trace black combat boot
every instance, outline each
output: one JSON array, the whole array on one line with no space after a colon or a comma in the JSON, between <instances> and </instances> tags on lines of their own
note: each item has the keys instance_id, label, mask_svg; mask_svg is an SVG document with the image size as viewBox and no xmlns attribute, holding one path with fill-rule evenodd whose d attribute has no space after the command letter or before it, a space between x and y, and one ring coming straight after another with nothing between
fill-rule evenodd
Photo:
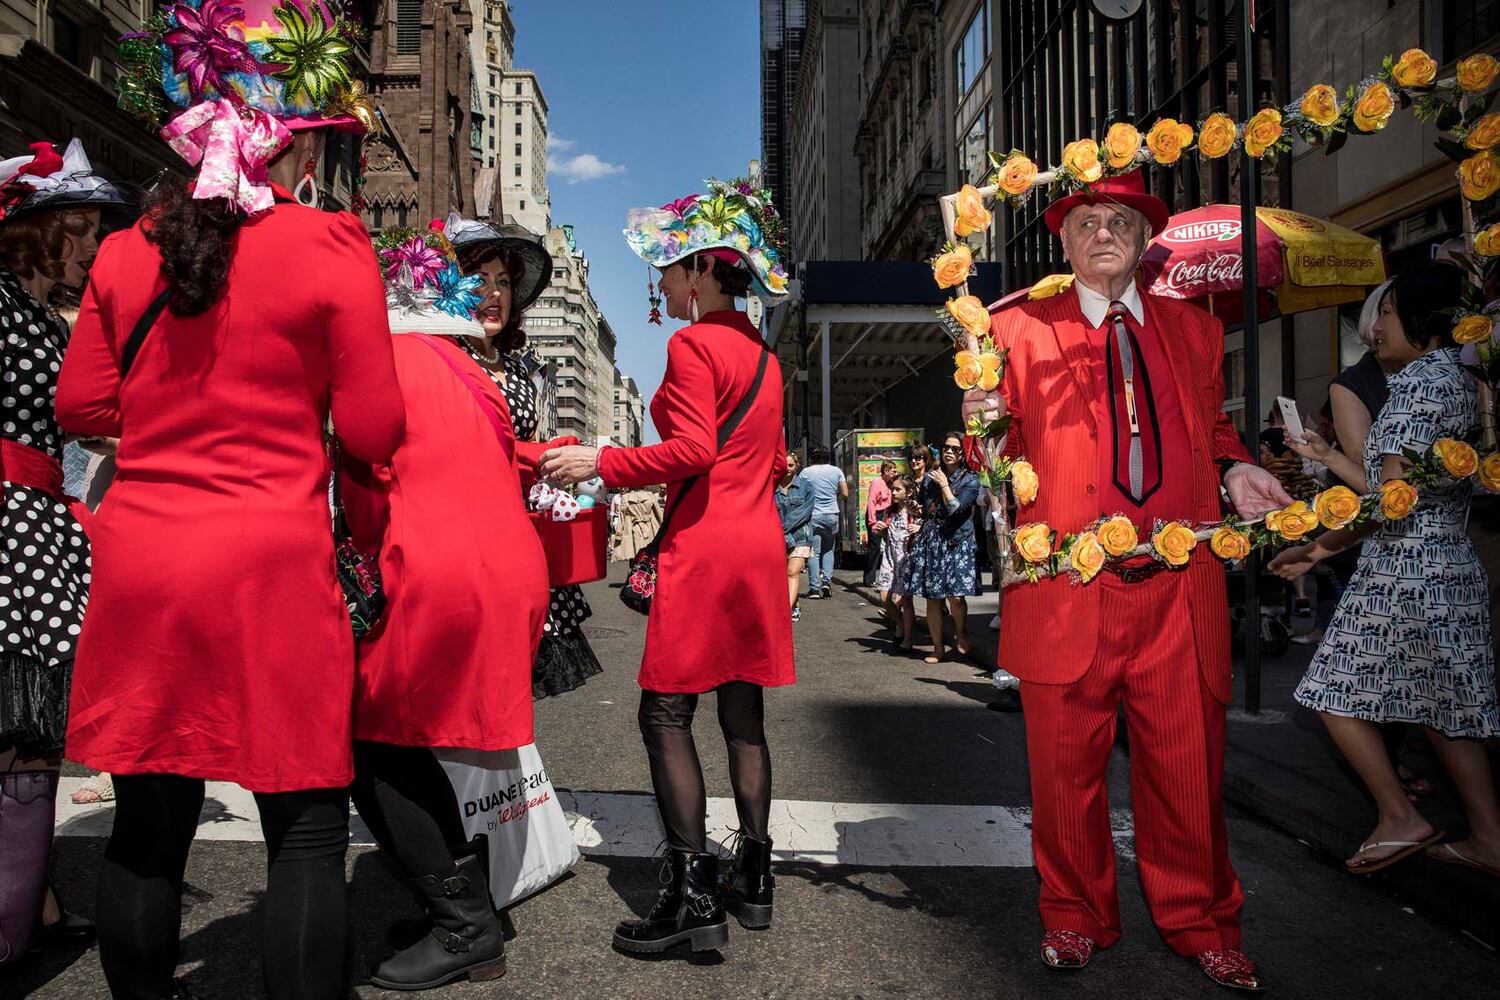
<instances>
[{"instance_id":1,"label":"black combat boot","mask_svg":"<svg viewBox=\"0 0 1500 1000\"><path fill-rule=\"evenodd\" d=\"M734 915L745 929L766 929L772 924L773 898L775 880L770 871L772 840L757 840L740 831L731 867L721 879L720 892L725 908Z\"/></svg>"},{"instance_id":2,"label":"black combat boot","mask_svg":"<svg viewBox=\"0 0 1500 1000\"><path fill-rule=\"evenodd\" d=\"M721 948L728 943L728 922L717 892L717 856L701 853L690 854L674 850L669 853L670 880L646 918L621 922L614 932L614 946L626 951L648 953L660 952L683 941L690 941L693 952Z\"/></svg>"},{"instance_id":3,"label":"black combat boot","mask_svg":"<svg viewBox=\"0 0 1500 1000\"><path fill-rule=\"evenodd\" d=\"M426 902L434 927L423 939L381 963L370 976L371 983L384 989L412 991L437 987L464 978L477 982L500 978L506 971L502 927L493 910L480 858L471 854L455 862L454 869L448 876L422 876L413 881Z\"/></svg>"}]
</instances>

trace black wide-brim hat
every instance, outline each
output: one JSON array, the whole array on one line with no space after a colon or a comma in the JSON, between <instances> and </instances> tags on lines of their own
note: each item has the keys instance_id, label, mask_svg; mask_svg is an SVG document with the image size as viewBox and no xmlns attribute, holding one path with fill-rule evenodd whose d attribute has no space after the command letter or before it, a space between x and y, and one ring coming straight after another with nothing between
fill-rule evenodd
<instances>
[{"instance_id":1,"label":"black wide-brim hat","mask_svg":"<svg viewBox=\"0 0 1500 1000\"><path fill-rule=\"evenodd\" d=\"M545 247L543 238L519 224L509 223L495 224L460 218L453 214L445 223L444 232L457 253L461 264L471 258L477 249L490 247L513 253L523 262L523 273L512 281L512 309L518 311L527 309L551 283L553 260Z\"/></svg>"},{"instance_id":2,"label":"black wide-brim hat","mask_svg":"<svg viewBox=\"0 0 1500 1000\"><path fill-rule=\"evenodd\" d=\"M74 137L60 161L48 143L33 144L32 148L49 157L58 168L42 176L25 172L15 177L6 188L10 196L0 219L10 220L44 210L94 208L105 212L116 226L120 220L114 217L128 210L128 200L113 183L95 174L79 140ZM7 163L18 163L20 157Z\"/></svg>"}]
</instances>

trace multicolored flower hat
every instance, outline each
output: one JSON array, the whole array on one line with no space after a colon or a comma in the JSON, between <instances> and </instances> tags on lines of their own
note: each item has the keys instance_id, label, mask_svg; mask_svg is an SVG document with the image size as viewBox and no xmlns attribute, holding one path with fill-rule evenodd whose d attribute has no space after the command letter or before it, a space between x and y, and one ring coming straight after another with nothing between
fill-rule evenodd
<instances>
[{"instance_id":1,"label":"multicolored flower hat","mask_svg":"<svg viewBox=\"0 0 1500 1000\"><path fill-rule=\"evenodd\" d=\"M80 140L75 137L69 144L64 155L59 156L51 142L31 143L31 154L0 161L0 220L8 220L35 210L66 208L102 208L123 206L126 200L112 183L94 173Z\"/></svg>"},{"instance_id":2,"label":"multicolored flower hat","mask_svg":"<svg viewBox=\"0 0 1500 1000\"><path fill-rule=\"evenodd\" d=\"M726 182L708 179L708 194L692 194L656 209L632 209L628 214L624 234L629 247L648 264L661 269L702 251L731 250L751 275L753 292L770 305L785 299L787 276L781 257L783 250L783 224L772 203L769 190L756 188L744 178Z\"/></svg>"},{"instance_id":3,"label":"multicolored flower hat","mask_svg":"<svg viewBox=\"0 0 1500 1000\"><path fill-rule=\"evenodd\" d=\"M453 244L443 233L439 224L426 233L403 227L386 228L373 240L386 285L388 315L392 333L423 333L484 338L484 329L474 316L479 304L482 278L462 275Z\"/></svg>"}]
</instances>

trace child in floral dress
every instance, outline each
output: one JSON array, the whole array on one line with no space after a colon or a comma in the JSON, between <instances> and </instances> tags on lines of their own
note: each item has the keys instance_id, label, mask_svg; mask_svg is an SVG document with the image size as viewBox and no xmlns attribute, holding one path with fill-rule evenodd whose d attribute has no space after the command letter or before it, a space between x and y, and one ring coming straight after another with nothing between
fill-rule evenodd
<instances>
[{"instance_id":1,"label":"child in floral dress","mask_svg":"<svg viewBox=\"0 0 1500 1000\"><path fill-rule=\"evenodd\" d=\"M912 498L912 488L909 481L903 478L891 484L893 514L889 521L881 551L881 563L877 581L878 589L888 593L886 609L893 621L899 618L901 635L900 647L904 652L913 649L915 626L914 606L904 580L912 537L920 527L920 507Z\"/></svg>"}]
</instances>

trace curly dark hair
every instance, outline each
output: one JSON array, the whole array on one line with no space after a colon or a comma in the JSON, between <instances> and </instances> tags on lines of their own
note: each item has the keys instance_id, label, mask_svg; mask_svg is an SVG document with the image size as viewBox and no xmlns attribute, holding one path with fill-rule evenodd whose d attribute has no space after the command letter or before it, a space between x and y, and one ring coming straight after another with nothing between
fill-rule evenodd
<instances>
[{"instance_id":1,"label":"curly dark hair","mask_svg":"<svg viewBox=\"0 0 1500 1000\"><path fill-rule=\"evenodd\" d=\"M197 316L207 311L221 295L235 251L235 237L244 218L224 199L195 199L187 186L168 184L160 187L148 197L145 209L146 223L143 228L146 239L160 248L162 271L174 290L168 307L175 316Z\"/></svg>"},{"instance_id":2,"label":"curly dark hair","mask_svg":"<svg viewBox=\"0 0 1500 1000\"><path fill-rule=\"evenodd\" d=\"M13 218L0 228L0 265L24 279L31 279L38 272L55 282L64 276L63 252L68 238L83 236L97 223L98 208L62 208L39 210Z\"/></svg>"},{"instance_id":3,"label":"curly dark hair","mask_svg":"<svg viewBox=\"0 0 1500 1000\"><path fill-rule=\"evenodd\" d=\"M458 261L460 269L466 276L475 274L481 266L498 258L511 281L513 292L525 274L525 262L520 254L492 243L485 243L458 251ZM513 296L511 309L505 325L494 339L501 354L508 354L524 346L527 338L523 327L525 310L517 307Z\"/></svg>"},{"instance_id":4,"label":"curly dark hair","mask_svg":"<svg viewBox=\"0 0 1500 1000\"><path fill-rule=\"evenodd\" d=\"M684 264L691 262L691 270L701 274L708 269L708 262L712 262L712 276L718 283L722 292L734 298L744 298L748 296L751 283L750 273L744 268L730 264L717 257L704 253L689 258Z\"/></svg>"}]
</instances>

